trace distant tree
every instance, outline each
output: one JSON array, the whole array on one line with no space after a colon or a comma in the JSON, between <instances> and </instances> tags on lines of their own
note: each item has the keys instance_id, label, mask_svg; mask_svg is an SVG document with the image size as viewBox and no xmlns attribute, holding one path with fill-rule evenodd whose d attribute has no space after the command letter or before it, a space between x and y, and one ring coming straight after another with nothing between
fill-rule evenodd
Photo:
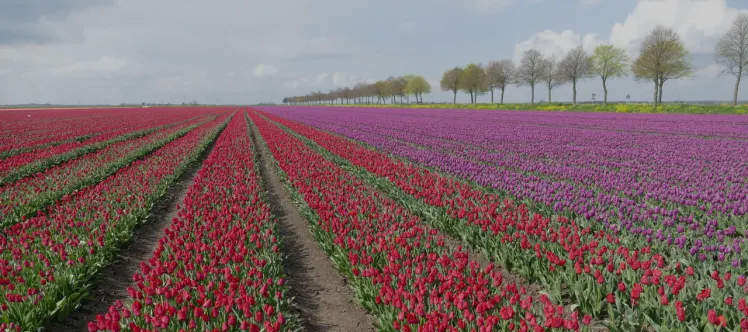
<instances>
[{"instance_id":1,"label":"distant tree","mask_svg":"<svg viewBox=\"0 0 748 332\"><path fill-rule=\"evenodd\" d=\"M542 71L543 61L541 53L535 49L531 49L524 52L517 71L516 82L518 86L528 85L531 89L531 105L535 105L534 93L535 86L540 79L540 76Z\"/></svg>"},{"instance_id":2,"label":"distant tree","mask_svg":"<svg viewBox=\"0 0 748 332\"><path fill-rule=\"evenodd\" d=\"M601 78L604 94L604 104L607 105L608 96L607 81L610 78L626 76L627 75L628 57L623 49L614 47L613 45L600 45L595 49L591 58L592 70L593 73Z\"/></svg>"},{"instance_id":3,"label":"distant tree","mask_svg":"<svg viewBox=\"0 0 748 332\"><path fill-rule=\"evenodd\" d=\"M443 74L440 84L442 91L449 91L453 92L453 103L456 104L456 95L460 88L460 81L463 73L463 69L459 67L454 67Z\"/></svg>"},{"instance_id":4,"label":"distant tree","mask_svg":"<svg viewBox=\"0 0 748 332\"><path fill-rule=\"evenodd\" d=\"M541 71L540 76L540 80L545 83L548 90L548 103L552 103L552 89L563 84L563 79L559 72L559 67L558 63L555 59L551 58L542 59Z\"/></svg>"},{"instance_id":5,"label":"distant tree","mask_svg":"<svg viewBox=\"0 0 748 332\"><path fill-rule=\"evenodd\" d=\"M350 87L346 87L341 91L342 93L343 99L345 99L346 103L349 104L350 104L351 99L353 98L353 92L351 88Z\"/></svg>"},{"instance_id":6,"label":"distant tree","mask_svg":"<svg viewBox=\"0 0 748 332\"><path fill-rule=\"evenodd\" d=\"M408 80L407 87L407 92L414 95L416 99L416 103L423 103L422 97L423 93L431 93L431 87L427 80L423 76L413 75L407 75ZM420 100L418 99L420 95Z\"/></svg>"},{"instance_id":7,"label":"distant tree","mask_svg":"<svg viewBox=\"0 0 748 332\"><path fill-rule=\"evenodd\" d=\"M396 88L395 92L396 92L399 97L400 95L400 103L403 103L403 99L406 95L407 84L407 80L406 78L401 76L402 77L397 77L396 82L397 82L395 86Z\"/></svg>"},{"instance_id":8,"label":"distant tree","mask_svg":"<svg viewBox=\"0 0 748 332\"><path fill-rule=\"evenodd\" d=\"M495 75L494 73L498 71L498 61L490 61L485 68L486 75L487 81L487 88L490 92L491 100L491 104L495 103L494 102L494 90L498 88L496 83L494 79Z\"/></svg>"},{"instance_id":9,"label":"distant tree","mask_svg":"<svg viewBox=\"0 0 748 332\"><path fill-rule=\"evenodd\" d=\"M380 80L375 83L376 92L378 97L378 102L380 99L382 103L386 103L387 98L391 96L391 91L387 82Z\"/></svg>"},{"instance_id":10,"label":"distant tree","mask_svg":"<svg viewBox=\"0 0 748 332\"><path fill-rule=\"evenodd\" d=\"M479 64L469 64L464 70L460 82L460 89L469 94L471 98L471 103L477 103L477 95L484 93L488 90L488 81L484 68Z\"/></svg>"},{"instance_id":11,"label":"distant tree","mask_svg":"<svg viewBox=\"0 0 748 332\"><path fill-rule=\"evenodd\" d=\"M390 77L387 81L389 88L391 92L391 96L393 99L393 104L396 103L396 97L399 96L400 98L400 103L402 103L404 98L407 85L407 80L402 77Z\"/></svg>"},{"instance_id":12,"label":"distant tree","mask_svg":"<svg viewBox=\"0 0 748 332\"><path fill-rule=\"evenodd\" d=\"M731 29L717 42L715 56L715 60L723 69L722 74L728 73L736 77L736 81L733 96L733 106L737 105L738 93L741 78L747 73L748 61L748 14L741 14L733 21Z\"/></svg>"},{"instance_id":13,"label":"distant tree","mask_svg":"<svg viewBox=\"0 0 748 332\"><path fill-rule=\"evenodd\" d=\"M409 84L412 79L414 75L410 74L405 75L401 77L405 80L405 85L404 92L407 104L410 104L410 95L413 94L410 89L410 84Z\"/></svg>"},{"instance_id":14,"label":"distant tree","mask_svg":"<svg viewBox=\"0 0 748 332\"><path fill-rule=\"evenodd\" d=\"M689 54L679 36L674 30L666 28L662 26L657 26L644 40L639 56L632 65L632 71L638 80L647 80L655 82L654 101L654 106L660 105L662 101L663 83L671 79L677 79L689 76L693 74L693 68L688 58Z\"/></svg>"},{"instance_id":15,"label":"distant tree","mask_svg":"<svg viewBox=\"0 0 748 332\"><path fill-rule=\"evenodd\" d=\"M494 103L494 89L500 89L501 93L501 105L503 102L505 88L515 80L515 75L516 69L513 63L509 60L502 60L500 61L496 61L490 62L486 68L486 72L488 83L488 88L491 93L491 103Z\"/></svg>"},{"instance_id":16,"label":"distant tree","mask_svg":"<svg viewBox=\"0 0 748 332\"><path fill-rule=\"evenodd\" d=\"M366 92L367 84L362 82L361 82L354 84L353 90L354 98L356 103L361 104L363 104L366 96Z\"/></svg>"},{"instance_id":17,"label":"distant tree","mask_svg":"<svg viewBox=\"0 0 748 332\"><path fill-rule=\"evenodd\" d=\"M575 106L577 105L577 93L576 84L580 81L591 76L592 70L590 57L584 49L580 45L567 53L566 55L559 64L559 70L560 76L563 80L572 84L573 96L572 101Z\"/></svg>"},{"instance_id":18,"label":"distant tree","mask_svg":"<svg viewBox=\"0 0 748 332\"><path fill-rule=\"evenodd\" d=\"M378 96L378 92L376 84L376 82L372 82L374 83L368 83L366 86L366 92L367 104L371 104L374 103L374 98Z\"/></svg>"}]
</instances>

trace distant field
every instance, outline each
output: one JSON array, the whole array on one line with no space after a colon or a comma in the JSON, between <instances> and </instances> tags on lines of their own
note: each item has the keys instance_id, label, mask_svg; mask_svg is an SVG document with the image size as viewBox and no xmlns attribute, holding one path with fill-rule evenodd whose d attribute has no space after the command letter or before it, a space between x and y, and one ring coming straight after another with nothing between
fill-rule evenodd
<instances>
[{"instance_id":1,"label":"distant field","mask_svg":"<svg viewBox=\"0 0 748 332\"><path fill-rule=\"evenodd\" d=\"M725 104L715 104L711 105L701 104L664 104L655 108L651 104L635 103L630 104L620 103L612 103L607 105L597 104L578 104L576 107L570 104L558 103L547 104L539 103L534 106L528 103L516 104L445 104L399 104L395 105L383 104L335 104L326 106L359 107L396 108L437 109L461 109L484 110L527 110L552 111L597 112L636 113L660 113L683 114L748 114L748 104L741 104L736 107Z\"/></svg>"}]
</instances>

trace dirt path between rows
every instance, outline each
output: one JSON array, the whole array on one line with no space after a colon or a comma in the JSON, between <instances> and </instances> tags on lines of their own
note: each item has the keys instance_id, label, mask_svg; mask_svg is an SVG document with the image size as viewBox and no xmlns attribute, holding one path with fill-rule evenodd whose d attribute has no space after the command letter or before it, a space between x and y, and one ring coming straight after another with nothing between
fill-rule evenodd
<instances>
[{"instance_id":1,"label":"dirt path between rows","mask_svg":"<svg viewBox=\"0 0 748 332\"><path fill-rule=\"evenodd\" d=\"M140 262L149 260L158 246L158 242L170 224L173 218L177 217L177 205L182 203L187 193L204 161L210 154L221 133L219 133L201 155L183 172L181 176L171 183L167 192L154 206L147 220L134 229L132 238L118 251L116 261L108 266L95 277L89 290L89 299L84 301L78 309L74 311L62 322L52 322L44 331L88 331L87 326L88 322L95 321L97 315L105 315L110 307L118 300L123 301L128 298L127 287L135 285L132 278L135 273L140 271Z\"/></svg>"},{"instance_id":2,"label":"dirt path between rows","mask_svg":"<svg viewBox=\"0 0 748 332\"><path fill-rule=\"evenodd\" d=\"M272 213L276 218L284 244L285 264L284 268L295 304L303 326L306 331L327 331L358 332L375 331L374 325L375 319L364 310L359 304L354 302L354 295L343 276L339 274L326 254L317 243L310 231L308 223L295 208L288 190L283 186L272 162L272 156L267 147L259 141L257 128L250 122L252 137L261 161L259 167L272 208Z\"/></svg>"}]
</instances>

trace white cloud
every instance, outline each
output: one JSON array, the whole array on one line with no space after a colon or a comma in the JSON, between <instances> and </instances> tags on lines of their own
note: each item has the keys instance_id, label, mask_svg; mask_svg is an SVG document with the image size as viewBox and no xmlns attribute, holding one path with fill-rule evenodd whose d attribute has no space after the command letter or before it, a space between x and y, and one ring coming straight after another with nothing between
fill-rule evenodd
<instances>
[{"instance_id":1,"label":"white cloud","mask_svg":"<svg viewBox=\"0 0 748 332\"><path fill-rule=\"evenodd\" d=\"M706 67L696 70L694 74L695 77L716 77L720 75L723 69L724 68L717 64L713 63Z\"/></svg>"},{"instance_id":2,"label":"white cloud","mask_svg":"<svg viewBox=\"0 0 748 332\"><path fill-rule=\"evenodd\" d=\"M321 73L316 76L316 80L317 84L318 84L322 83L327 79L328 75L327 73Z\"/></svg>"},{"instance_id":3,"label":"white cloud","mask_svg":"<svg viewBox=\"0 0 748 332\"><path fill-rule=\"evenodd\" d=\"M348 73L340 72L335 72L332 77L333 85L337 87L349 87L361 82L368 83L372 83L376 81L376 80L372 78L366 73L362 75L356 75Z\"/></svg>"},{"instance_id":4,"label":"white cloud","mask_svg":"<svg viewBox=\"0 0 748 332\"><path fill-rule=\"evenodd\" d=\"M536 48L546 55L556 55L561 54L578 45L583 45L585 49L589 50L600 44L609 43L625 49L630 56L635 56L640 48L640 44L653 28L659 25L675 30L681 37L686 47L693 52L711 52L718 38L728 30L733 19L741 12L747 11L728 7L725 0L666 0L650 1L640 0L624 21L613 25L608 39L599 39L597 34L591 33L583 35L571 30L557 32L546 30L535 34L528 39L515 45L515 60L527 49Z\"/></svg>"},{"instance_id":5,"label":"white cloud","mask_svg":"<svg viewBox=\"0 0 748 332\"><path fill-rule=\"evenodd\" d=\"M108 96L110 101L140 101L147 97L175 91L205 99L209 95L220 96L226 102L248 102L283 96L284 83L306 75L315 81L315 75L332 67L337 63L354 64L381 57L358 40L337 33L337 29L318 29L322 16L334 23L336 15L349 15L344 12L330 11L341 6L342 0L320 0L313 3L287 0L275 2L228 0L217 3L194 0L62 0L53 2L23 1L14 4L0 1L0 71L0 103L24 103L32 100L55 103L74 103L78 94L85 95L81 102L98 103ZM273 78L261 84L245 77ZM52 12L51 7L67 6L65 10ZM40 10L34 17L22 14ZM273 26L272 31L266 31L267 26ZM222 15L204 15L209 12ZM250 93L258 89L263 92Z\"/></svg>"},{"instance_id":6,"label":"white cloud","mask_svg":"<svg viewBox=\"0 0 748 332\"><path fill-rule=\"evenodd\" d=\"M585 50L591 51L602 42L596 38L596 34L588 34L583 36L571 30L565 30L559 33L550 30L546 30L535 34L529 39L519 43L515 47L514 61L518 62L524 52L530 49L537 49L545 56L553 57L559 59L564 56L567 52L579 45L583 46Z\"/></svg>"},{"instance_id":7,"label":"white cloud","mask_svg":"<svg viewBox=\"0 0 748 332\"><path fill-rule=\"evenodd\" d=\"M254 67L253 72L254 76L259 78L272 76L276 75L279 71L280 70L276 67L271 65L262 64L258 64Z\"/></svg>"},{"instance_id":8,"label":"white cloud","mask_svg":"<svg viewBox=\"0 0 748 332\"><path fill-rule=\"evenodd\" d=\"M662 0L658 1L639 1L632 12L623 23L617 23L612 27L610 42L616 46L623 47L632 53L638 50L639 44L653 28L659 24L676 31L681 37L689 50L695 52L708 52L712 51L717 39L728 30L733 20L742 10L728 7L725 0Z\"/></svg>"},{"instance_id":9,"label":"white cloud","mask_svg":"<svg viewBox=\"0 0 748 332\"><path fill-rule=\"evenodd\" d=\"M296 77L296 73L292 73L288 75L291 79L283 83L286 88L295 90L300 89L316 89L321 87L327 82L327 78L329 77L328 73L321 73L316 75L313 79L305 76L301 77Z\"/></svg>"},{"instance_id":10,"label":"white cloud","mask_svg":"<svg viewBox=\"0 0 748 332\"><path fill-rule=\"evenodd\" d=\"M306 85L309 81L310 80L306 77L302 77L302 78L292 80L284 83L284 86L291 89L296 89L303 85Z\"/></svg>"},{"instance_id":11,"label":"white cloud","mask_svg":"<svg viewBox=\"0 0 748 332\"><path fill-rule=\"evenodd\" d=\"M77 61L70 64L58 67L52 69L50 73L57 76L78 76L101 75L110 76L121 69L126 65L127 61L108 56L103 56L96 60L85 62L81 61Z\"/></svg>"}]
</instances>

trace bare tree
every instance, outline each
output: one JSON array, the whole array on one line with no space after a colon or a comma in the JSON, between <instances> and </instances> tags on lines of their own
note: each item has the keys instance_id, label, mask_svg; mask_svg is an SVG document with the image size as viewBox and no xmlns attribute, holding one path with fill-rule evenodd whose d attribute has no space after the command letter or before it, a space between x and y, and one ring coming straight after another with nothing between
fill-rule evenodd
<instances>
[{"instance_id":1,"label":"bare tree","mask_svg":"<svg viewBox=\"0 0 748 332\"><path fill-rule=\"evenodd\" d=\"M494 89L500 89L501 93L500 102L503 103L505 88L515 80L516 69L513 63L509 60L503 60L497 61L490 62L486 68L486 72L488 83L488 87L491 92L491 103L494 103L494 94L493 96Z\"/></svg>"},{"instance_id":2,"label":"bare tree","mask_svg":"<svg viewBox=\"0 0 748 332\"><path fill-rule=\"evenodd\" d=\"M577 91L576 86L579 81L590 77L592 68L590 58L586 51L580 45L567 53L566 55L559 64L559 72L560 76L563 80L572 84L573 96L572 101L575 106L577 105Z\"/></svg>"},{"instance_id":3,"label":"bare tree","mask_svg":"<svg viewBox=\"0 0 748 332\"><path fill-rule=\"evenodd\" d=\"M632 65L632 70L636 79L653 81L655 83L654 100L654 106L660 105L662 101L663 86L665 82L671 79L677 79L689 76L693 74L693 68L688 58L689 54L679 36L674 30L666 28L660 25L655 28L646 38L643 43L639 56Z\"/></svg>"},{"instance_id":4,"label":"bare tree","mask_svg":"<svg viewBox=\"0 0 748 332\"><path fill-rule=\"evenodd\" d=\"M748 15L744 14L740 14L733 22L731 29L719 40L716 46L715 57L715 61L723 67L722 75L728 73L736 77L733 98L733 106L737 105L739 87L742 76L746 75L746 67L748 67Z\"/></svg>"},{"instance_id":5,"label":"bare tree","mask_svg":"<svg viewBox=\"0 0 748 332\"><path fill-rule=\"evenodd\" d=\"M542 70L543 61L541 53L535 49L531 49L524 52L517 71L516 82L518 86L528 85L531 89L531 103L534 107L534 92L535 86L540 79L540 77Z\"/></svg>"},{"instance_id":6,"label":"bare tree","mask_svg":"<svg viewBox=\"0 0 748 332\"><path fill-rule=\"evenodd\" d=\"M396 97L399 96L401 105L403 103L403 99L405 95L407 84L407 80L402 77L390 77L387 81L392 95L391 95L393 102L391 103L395 104L397 100Z\"/></svg>"},{"instance_id":7,"label":"bare tree","mask_svg":"<svg viewBox=\"0 0 748 332\"><path fill-rule=\"evenodd\" d=\"M540 80L545 83L548 90L548 103L552 103L552 89L563 84L564 82L559 72L559 67L558 62L552 58L542 59L541 71L540 76Z\"/></svg>"},{"instance_id":8,"label":"bare tree","mask_svg":"<svg viewBox=\"0 0 748 332\"><path fill-rule=\"evenodd\" d=\"M497 79L500 75L500 65L498 61L492 61L488 63L485 69L487 82L487 88L490 92L491 98L491 104L495 103L494 102L494 90L498 88L498 83Z\"/></svg>"},{"instance_id":9,"label":"bare tree","mask_svg":"<svg viewBox=\"0 0 748 332\"><path fill-rule=\"evenodd\" d=\"M607 81L609 78L625 76L627 73L627 64L629 60L623 49L617 48L612 45L600 45L595 49L591 59L592 63L592 72L601 78L604 92L604 104L607 105L608 96Z\"/></svg>"}]
</instances>

